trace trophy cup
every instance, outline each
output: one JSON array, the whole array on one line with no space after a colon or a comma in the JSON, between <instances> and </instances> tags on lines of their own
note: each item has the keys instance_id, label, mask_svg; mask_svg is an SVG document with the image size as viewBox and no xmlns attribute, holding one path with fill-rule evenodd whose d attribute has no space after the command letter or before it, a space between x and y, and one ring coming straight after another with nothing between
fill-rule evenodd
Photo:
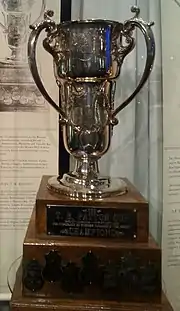
<instances>
[{"instance_id":1,"label":"trophy cup","mask_svg":"<svg viewBox=\"0 0 180 311\"><path fill-rule=\"evenodd\" d=\"M0 102L0 111L31 111L39 109L44 110L46 109L45 104L45 100L38 90L33 80L29 69L27 57L27 44L29 32L29 26L32 21L32 13L36 0L0 0L1 9L0 9L3 19L4 20L0 23L0 27L3 31L3 35L5 36L5 41L10 51L10 56L7 55L0 60L0 91L1 95ZM36 21L41 17L45 10L46 0L41 0L39 3L39 16ZM16 93L17 97L14 97L14 93Z\"/></svg>"},{"instance_id":2,"label":"trophy cup","mask_svg":"<svg viewBox=\"0 0 180 311\"><path fill-rule=\"evenodd\" d=\"M127 188L124 180L101 176L98 169L98 161L108 150L110 145L113 128L117 123L116 115L125 107L126 107L140 90L146 81L151 71L153 63L155 50L155 45L151 25L142 21L138 20L137 16L123 24L117 22L98 20L69 22L57 25L48 17L53 12L47 12L44 22L34 27L29 40L28 52L30 68L35 82L43 96L57 111L60 115L63 132L64 144L67 150L76 160L76 166L73 172L65 174L62 179L54 177L48 180L48 188L52 191L65 194L74 198L100 198L116 194L122 194L126 192ZM132 33L135 26L139 27L144 35L147 47L147 58L145 70L138 86L134 92L122 105L115 109L114 106L114 100L116 80L119 76L124 58L131 52L134 47L134 41ZM37 39L42 29L46 29L47 35L43 42L44 47L53 57L55 78L60 89L61 99L61 103L58 107L49 96L41 82L37 69L35 54ZM123 44L124 38L126 42Z\"/></svg>"},{"instance_id":3,"label":"trophy cup","mask_svg":"<svg viewBox=\"0 0 180 311\"><path fill-rule=\"evenodd\" d=\"M59 114L62 127L65 146L67 150L76 160L75 170L65 174L62 178L43 175L37 195L35 205L23 245L23 257L21 266L18 272L11 303L12 310L19 310L25 306L27 310L104 310L173 311L161 290L161 250L149 234L148 225L149 220L148 209L148 203L145 199L126 178L115 179L101 176L98 169L98 161L109 149L114 126L118 123L116 117L119 112L128 105L144 85L152 69L155 52L155 44L151 27L153 23L147 23L138 18L139 11L138 7L132 7L135 17L123 23L101 20L69 21L57 25L51 19L52 11L46 12L44 21L32 27L28 45L28 59L33 78L43 96ZM116 81L119 76L124 58L132 51L135 45L133 34L136 27L140 29L144 36L147 48L147 58L144 72L138 86L131 96L120 107L114 108L114 101ZM61 101L59 106L51 99L41 81L37 68L35 55L38 38L43 29L47 33L42 45L53 56L54 72L57 83L60 89Z\"/></svg>"}]
</instances>

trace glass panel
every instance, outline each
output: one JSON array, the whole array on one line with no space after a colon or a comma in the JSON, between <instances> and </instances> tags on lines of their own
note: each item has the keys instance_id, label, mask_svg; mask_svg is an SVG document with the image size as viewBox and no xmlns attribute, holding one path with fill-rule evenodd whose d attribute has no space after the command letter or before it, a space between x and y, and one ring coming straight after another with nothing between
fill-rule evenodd
<instances>
[{"instance_id":1,"label":"glass panel","mask_svg":"<svg viewBox=\"0 0 180 311\"><path fill-rule=\"evenodd\" d=\"M131 103L123 110L118 114L119 124L114 129L113 136L110 149L107 154L103 156L100 162L100 168L103 173L115 177L120 176L124 176L128 178L148 200L150 205L150 231L158 242L161 242L162 203L162 94L161 63L161 38L160 1L138 0L140 1L124 0L121 1L115 0L110 1L106 0L90 0L79 1L74 9L75 0L72 3L72 15L77 18L86 19L107 19L122 22L134 16L130 10L133 5L137 5L140 9L140 16L147 21L154 21L153 31L155 35L156 43L156 55L154 67L149 79L141 91ZM137 30L135 49L125 58L121 71L121 74L116 86L115 101L115 105L118 106L133 92L140 80L144 69L146 57L146 48L142 34ZM97 5L101 9L97 10ZM77 14L79 7L79 16Z\"/></svg>"}]
</instances>

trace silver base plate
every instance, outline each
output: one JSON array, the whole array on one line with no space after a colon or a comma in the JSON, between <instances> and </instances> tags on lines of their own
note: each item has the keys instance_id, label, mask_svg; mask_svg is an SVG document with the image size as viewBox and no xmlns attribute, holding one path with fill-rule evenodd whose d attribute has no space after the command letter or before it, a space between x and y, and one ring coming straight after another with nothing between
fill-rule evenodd
<instances>
[{"instance_id":1,"label":"silver base plate","mask_svg":"<svg viewBox=\"0 0 180 311\"><path fill-rule=\"evenodd\" d=\"M56 176L49 178L47 186L48 190L55 193L65 195L73 199L86 199L90 200L95 199L101 199L105 197L108 197L116 195L124 195L127 191L127 186L125 182L120 178L99 177L95 180L91 180L88 182L85 180L81 180L76 177L69 174L65 174L61 180Z\"/></svg>"}]
</instances>

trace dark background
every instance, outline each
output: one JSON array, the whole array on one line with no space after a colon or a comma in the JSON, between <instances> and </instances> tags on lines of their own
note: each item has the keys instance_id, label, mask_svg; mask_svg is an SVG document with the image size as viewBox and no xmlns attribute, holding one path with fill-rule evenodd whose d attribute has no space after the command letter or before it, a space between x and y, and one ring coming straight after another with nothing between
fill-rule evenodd
<instances>
[{"instance_id":1,"label":"dark background","mask_svg":"<svg viewBox=\"0 0 180 311\"><path fill-rule=\"evenodd\" d=\"M10 310L9 305L9 303L7 302L0 302L0 311L9 311Z\"/></svg>"},{"instance_id":2,"label":"dark background","mask_svg":"<svg viewBox=\"0 0 180 311\"><path fill-rule=\"evenodd\" d=\"M61 126L59 126L59 175L62 176L65 172L69 171L69 155L65 149L64 146L62 133ZM71 20L71 0L61 0L61 15L60 17L62 22L64 21Z\"/></svg>"}]
</instances>

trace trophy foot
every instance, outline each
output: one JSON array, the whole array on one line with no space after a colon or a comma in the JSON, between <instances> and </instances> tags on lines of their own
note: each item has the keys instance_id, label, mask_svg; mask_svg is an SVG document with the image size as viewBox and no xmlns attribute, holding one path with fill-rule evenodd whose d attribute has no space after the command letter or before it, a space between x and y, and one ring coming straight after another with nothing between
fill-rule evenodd
<instances>
[{"instance_id":1,"label":"trophy foot","mask_svg":"<svg viewBox=\"0 0 180 311\"><path fill-rule=\"evenodd\" d=\"M94 180L88 180L90 181L79 179L75 176L71 176L70 174L64 174L63 178L61 179L55 176L50 178L48 181L47 188L52 192L59 194L67 195L73 199L86 199L90 200L95 199L100 199L106 197L121 195L125 194L127 191L127 186L124 180L120 178L100 177Z\"/></svg>"}]
</instances>

